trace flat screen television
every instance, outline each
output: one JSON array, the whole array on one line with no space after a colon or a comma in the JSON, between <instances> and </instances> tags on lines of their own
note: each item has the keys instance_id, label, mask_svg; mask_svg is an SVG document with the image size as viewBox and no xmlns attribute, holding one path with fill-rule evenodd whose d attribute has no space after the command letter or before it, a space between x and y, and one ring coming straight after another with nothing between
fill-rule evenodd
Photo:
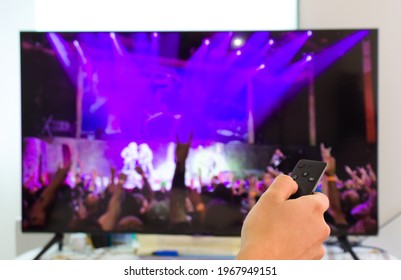
<instances>
[{"instance_id":1,"label":"flat screen television","mask_svg":"<svg viewBox=\"0 0 401 280\"><path fill-rule=\"evenodd\" d=\"M22 231L27 232L77 232L100 233L130 232L168 234L200 234L222 236L238 236L245 217L278 173L288 173L300 158L322 160L322 153L330 152L336 158L336 174L328 179L337 183L330 189L325 178L317 189L328 195L332 205L325 217L335 235L340 230L351 235L373 235L378 233L377 180L377 60L378 30L360 30L235 31L137 32L21 32L22 172ZM185 160L176 161L177 142L190 144Z\"/></svg>"}]
</instances>

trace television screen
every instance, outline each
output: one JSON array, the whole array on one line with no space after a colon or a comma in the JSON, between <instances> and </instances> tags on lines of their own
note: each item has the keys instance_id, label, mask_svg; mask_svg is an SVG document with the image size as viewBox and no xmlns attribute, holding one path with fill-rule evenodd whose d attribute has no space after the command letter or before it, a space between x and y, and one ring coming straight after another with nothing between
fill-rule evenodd
<instances>
[{"instance_id":1,"label":"television screen","mask_svg":"<svg viewBox=\"0 0 401 280\"><path fill-rule=\"evenodd\" d=\"M335 173L325 175L316 189L328 195L331 205L325 216L334 234L371 235L378 232L377 211L377 30L300 30L296 31L110 32L21 32L22 146L22 195L23 231L55 232L128 232L174 234L203 234L238 237L245 217L277 175L290 172L299 159L325 160L332 156L335 160Z\"/></svg>"}]
</instances>

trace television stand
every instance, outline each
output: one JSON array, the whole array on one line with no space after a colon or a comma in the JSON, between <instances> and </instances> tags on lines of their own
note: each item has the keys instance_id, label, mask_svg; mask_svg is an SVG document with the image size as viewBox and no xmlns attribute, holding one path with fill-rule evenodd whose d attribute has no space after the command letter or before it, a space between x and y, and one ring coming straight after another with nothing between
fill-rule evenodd
<instances>
[{"instance_id":1,"label":"television stand","mask_svg":"<svg viewBox=\"0 0 401 280\"><path fill-rule=\"evenodd\" d=\"M359 260L359 258L353 250L352 245L349 241L347 236L345 235L341 236L337 236L337 239L342 249L347 252L352 256L354 260Z\"/></svg>"},{"instance_id":2,"label":"television stand","mask_svg":"<svg viewBox=\"0 0 401 280\"><path fill-rule=\"evenodd\" d=\"M54 237L48 242L34 259L35 260L40 260L41 256L51 247L56 243L58 243L59 252L60 251L61 251L63 247L63 237L64 237L62 233L55 233Z\"/></svg>"}]
</instances>

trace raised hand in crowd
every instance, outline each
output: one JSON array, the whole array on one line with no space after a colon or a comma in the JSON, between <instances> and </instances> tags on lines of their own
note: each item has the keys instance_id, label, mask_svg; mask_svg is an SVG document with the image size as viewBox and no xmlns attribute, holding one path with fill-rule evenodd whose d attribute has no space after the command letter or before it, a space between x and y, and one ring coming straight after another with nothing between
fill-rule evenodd
<instances>
[{"instance_id":1,"label":"raised hand in crowd","mask_svg":"<svg viewBox=\"0 0 401 280\"><path fill-rule=\"evenodd\" d=\"M331 148L326 146L322 143L320 146L322 160L327 163L325 174L322 181L323 188L323 192L328 196L330 202L330 206L328 210L329 214L334 218L335 226L340 227L346 227L347 223L345 216L342 210L341 203L340 195L339 191L337 187L337 181L338 179L336 173L336 160L331 154Z\"/></svg>"}]
</instances>

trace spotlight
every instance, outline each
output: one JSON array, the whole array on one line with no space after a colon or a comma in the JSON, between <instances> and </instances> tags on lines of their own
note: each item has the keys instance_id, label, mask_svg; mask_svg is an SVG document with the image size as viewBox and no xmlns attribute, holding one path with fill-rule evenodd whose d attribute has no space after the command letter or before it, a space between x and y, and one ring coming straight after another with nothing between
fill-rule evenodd
<instances>
[{"instance_id":1,"label":"spotlight","mask_svg":"<svg viewBox=\"0 0 401 280\"><path fill-rule=\"evenodd\" d=\"M152 35L155 39L156 38L158 37L158 33L157 32L153 32Z\"/></svg>"},{"instance_id":2,"label":"spotlight","mask_svg":"<svg viewBox=\"0 0 401 280\"><path fill-rule=\"evenodd\" d=\"M232 44L234 47L241 47L244 43L243 39L236 37L238 38L233 39Z\"/></svg>"},{"instance_id":3,"label":"spotlight","mask_svg":"<svg viewBox=\"0 0 401 280\"><path fill-rule=\"evenodd\" d=\"M112 32L111 31L110 36L112 39L116 39L116 36L114 32Z\"/></svg>"},{"instance_id":4,"label":"spotlight","mask_svg":"<svg viewBox=\"0 0 401 280\"><path fill-rule=\"evenodd\" d=\"M237 50L236 53L237 56L239 56L243 53L239 50Z\"/></svg>"},{"instance_id":5,"label":"spotlight","mask_svg":"<svg viewBox=\"0 0 401 280\"><path fill-rule=\"evenodd\" d=\"M207 47L210 43L210 40L209 39L205 39L204 42L204 43Z\"/></svg>"},{"instance_id":6,"label":"spotlight","mask_svg":"<svg viewBox=\"0 0 401 280\"><path fill-rule=\"evenodd\" d=\"M270 38L269 43L270 46L274 44L274 40L272 38L271 40Z\"/></svg>"},{"instance_id":7,"label":"spotlight","mask_svg":"<svg viewBox=\"0 0 401 280\"><path fill-rule=\"evenodd\" d=\"M307 63L308 62L312 60L313 56L312 58L312 55L307 55L306 58Z\"/></svg>"},{"instance_id":8,"label":"spotlight","mask_svg":"<svg viewBox=\"0 0 401 280\"><path fill-rule=\"evenodd\" d=\"M312 36L313 32L309 30L308 32L307 30L307 36L310 37Z\"/></svg>"},{"instance_id":9,"label":"spotlight","mask_svg":"<svg viewBox=\"0 0 401 280\"><path fill-rule=\"evenodd\" d=\"M264 69L266 67L265 64L261 64L257 69L257 71L260 70Z\"/></svg>"}]
</instances>

